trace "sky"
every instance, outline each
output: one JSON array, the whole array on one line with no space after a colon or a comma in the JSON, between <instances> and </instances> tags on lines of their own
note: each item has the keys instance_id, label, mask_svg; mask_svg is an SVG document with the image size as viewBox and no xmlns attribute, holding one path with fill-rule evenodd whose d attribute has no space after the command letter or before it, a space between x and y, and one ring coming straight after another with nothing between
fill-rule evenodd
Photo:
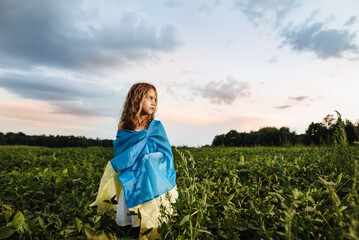
<instances>
[{"instance_id":1,"label":"sky","mask_svg":"<svg viewBox=\"0 0 359 240\"><path fill-rule=\"evenodd\" d=\"M171 144L175 146L201 146L212 143L214 137L234 129L240 132L256 131L263 127L287 127L298 134L304 133L311 122L322 122L324 117L339 111L343 118L355 122L359 120L359 2L355 0L302 1L292 0L162 0L153 1L122 0L86 1L0 0L0 132L22 132L29 135L70 135L104 139L115 139L118 122L128 90L135 82L150 82L156 86L158 94L158 109L155 117L164 125Z\"/></svg>"}]
</instances>

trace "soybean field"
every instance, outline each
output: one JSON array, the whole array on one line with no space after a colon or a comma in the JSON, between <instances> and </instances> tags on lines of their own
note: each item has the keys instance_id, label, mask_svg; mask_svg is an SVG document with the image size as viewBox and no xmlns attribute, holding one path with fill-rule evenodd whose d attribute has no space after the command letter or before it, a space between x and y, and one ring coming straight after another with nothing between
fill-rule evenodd
<instances>
[{"instance_id":1,"label":"soybean field","mask_svg":"<svg viewBox=\"0 0 359 240\"><path fill-rule=\"evenodd\" d=\"M158 230L162 239L359 239L359 146L351 146L344 149L333 147L264 147L242 148L218 147L186 148L173 148L179 195L178 201L173 205L174 211L167 223L161 225ZM88 205L95 200L100 180L107 162L113 158L113 149L97 147L87 148L52 148L19 146L13 147L2 146L0 150L0 239L86 239L101 236L101 239L132 239L127 230L116 225L114 211L98 212L96 208L92 208Z\"/></svg>"}]
</instances>

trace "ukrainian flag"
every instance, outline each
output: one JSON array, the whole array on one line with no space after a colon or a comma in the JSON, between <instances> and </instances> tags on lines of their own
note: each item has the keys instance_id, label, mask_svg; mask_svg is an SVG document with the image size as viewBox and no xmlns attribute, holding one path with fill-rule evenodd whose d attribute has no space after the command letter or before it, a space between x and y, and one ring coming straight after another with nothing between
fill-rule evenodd
<instances>
[{"instance_id":1,"label":"ukrainian flag","mask_svg":"<svg viewBox=\"0 0 359 240\"><path fill-rule=\"evenodd\" d=\"M141 217L140 228L140 239L153 239L158 237L156 230L161 221L167 221L162 218L160 211L161 206L167 213L172 214L171 203L175 202L178 196L176 184L176 176L171 148L164 128L161 122L153 119L146 130L137 131L127 130L122 130L118 131L114 143L114 153L115 157L107 164L105 171L101 180L97 198L90 206L98 206L98 210L104 209L108 211L111 207L116 211L118 206L103 201L112 199L114 197L118 201L122 189L123 191L126 204L130 211L139 212ZM148 229L153 229L150 233L143 235Z\"/></svg>"}]
</instances>

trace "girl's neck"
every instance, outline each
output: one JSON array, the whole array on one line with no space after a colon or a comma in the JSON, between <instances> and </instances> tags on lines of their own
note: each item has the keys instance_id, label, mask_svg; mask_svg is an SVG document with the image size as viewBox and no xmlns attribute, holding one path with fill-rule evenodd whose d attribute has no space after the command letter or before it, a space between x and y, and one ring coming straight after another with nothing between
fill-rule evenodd
<instances>
[{"instance_id":1,"label":"girl's neck","mask_svg":"<svg viewBox=\"0 0 359 240\"><path fill-rule=\"evenodd\" d=\"M143 124L141 125L146 124L147 124L148 120L150 116L148 115L140 115L139 124Z\"/></svg>"},{"instance_id":2,"label":"girl's neck","mask_svg":"<svg viewBox=\"0 0 359 240\"><path fill-rule=\"evenodd\" d=\"M141 115L136 127L135 128L136 131L139 131L147 128L148 123L149 115Z\"/></svg>"}]
</instances>

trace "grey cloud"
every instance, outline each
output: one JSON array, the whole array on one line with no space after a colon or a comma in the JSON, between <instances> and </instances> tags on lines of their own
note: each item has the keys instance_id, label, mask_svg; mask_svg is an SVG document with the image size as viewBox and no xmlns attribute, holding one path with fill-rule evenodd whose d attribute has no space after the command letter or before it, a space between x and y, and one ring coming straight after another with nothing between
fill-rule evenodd
<instances>
[{"instance_id":1,"label":"grey cloud","mask_svg":"<svg viewBox=\"0 0 359 240\"><path fill-rule=\"evenodd\" d=\"M350 33L346 30L324 29L323 23L315 23L311 25L302 25L296 28L287 28L283 30L282 35L284 39L283 42L284 45L289 45L293 50L298 51L305 51L314 52L319 58L326 59L334 57L342 57L343 53L347 52L358 53L358 47L355 43L355 33Z\"/></svg>"},{"instance_id":2,"label":"grey cloud","mask_svg":"<svg viewBox=\"0 0 359 240\"><path fill-rule=\"evenodd\" d=\"M321 10L315 9L317 10L313 10L310 15L305 21L306 22L310 22L314 21L315 18L319 15L320 11ZM329 16L327 20L330 21L335 19L330 19L334 17L333 16Z\"/></svg>"},{"instance_id":3,"label":"grey cloud","mask_svg":"<svg viewBox=\"0 0 359 240\"><path fill-rule=\"evenodd\" d=\"M194 74L199 73L199 72L192 70L184 70L180 72L183 74Z\"/></svg>"},{"instance_id":4,"label":"grey cloud","mask_svg":"<svg viewBox=\"0 0 359 240\"><path fill-rule=\"evenodd\" d=\"M103 97L96 100L91 98L84 98L83 100L67 101L50 101L50 103L54 108L53 113L65 114L83 116L92 116L117 117L117 116L122 108L122 105L116 104L116 100L121 93L117 93L114 95L107 95L109 96L104 95Z\"/></svg>"},{"instance_id":5,"label":"grey cloud","mask_svg":"<svg viewBox=\"0 0 359 240\"><path fill-rule=\"evenodd\" d=\"M54 113L58 113L90 116L113 116L113 113L120 110L115 100L121 94L110 88L98 83L83 82L67 79L53 77L49 77L28 73L26 74L6 74L0 75L0 87L21 97L31 99L45 101L54 106Z\"/></svg>"},{"instance_id":6,"label":"grey cloud","mask_svg":"<svg viewBox=\"0 0 359 240\"><path fill-rule=\"evenodd\" d=\"M241 82L237 80L230 76L228 76L226 80L222 81L212 81L208 83L204 86L196 89L200 94L204 98L210 99L210 102L218 105L223 104L231 105L237 98L246 97L250 97L250 90L249 86L247 82Z\"/></svg>"},{"instance_id":7,"label":"grey cloud","mask_svg":"<svg viewBox=\"0 0 359 240\"><path fill-rule=\"evenodd\" d=\"M221 7L222 3L221 0L215 0L213 1L208 3L208 2L205 3L200 6L199 10L201 13L212 14Z\"/></svg>"},{"instance_id":8,"label":"grey cloud","mask_svg":"<svg viewBox=\"0 0 359 240\"><path fill-rule=\"evenodd\" d=\"M57 103L53 103L54 107L54 111L52 111L52 113L57 114L67 114L71 115L88 116L98 116L102 114L100 113L96 109L92 109L87 106L81 106L81 103L74 102L68 103L61 103L55 102Z\"/></svg>"},{"instance_id":9,"label":"grey cloud","mask_svg":"<svg viewBox=\"0 0 359 240\"><path fill-rule=\"evenodd\" d=\"M166 0L165 4L166 6L171 8L180 7L184 5L184 0Z\"/></svg>"},{"instance_id":10,"label":"grey cloud","mask_svg":"<svg viewBox=\"0 0 359 240\"><path fill-rule=\"evenodd\" d=\"M355 16L351 16L344 24L344 26L350 26L354 24L354 22L358 21L357 20L357 17Z\"/></svg>"},{"instance_id":11,"label":"grey cloud","mask_svg":"<svg viewBox=\"0 0 359 240\"><path fill-rule=\"evenodd\" d=\"M326 18L323 22L327 23L332 22L334 22L336 19L336 17L332 15L331 15L327 17ZM308 22L310 21L305 21Z\"/></svg>"},{"instance_id":12,"label":"grey cloud","mask_svg":"<svg viewBox=\"0 0 359 240\"><path fill-rule=\"evenodd\" d=\"M13 74L5 74L0 76L0 87L1 87L13 93L23 97L28 98L39 100L47 100L51 101L64 100L73 100L78 99L84 97L100 97L97 86L92 86L88 83L81 83L61 78L51 77L46 77L41 75L33 74L29 73L25 75Z\"/></svg>"},{"instance_id":13,"label":"grey cloud","mask_svg":"<svg viewBox=\"0 0 359 240\"><path fill-rule=\"evenodd\" d=\"M236 8L240 9L243 14L245 14L248 19L255 24L259 24L261 22L269 22L273 23L278 26L282 25L283 20L292 10L302 5L302 1L296 0L295 1L291 0L235 0L235 4Z\"/></svg>"},{"instance_id":14,"label":"grey cloud","mask_svg":"<svg viewBox=\"0 0 359 240\"><path fill-rule=\"evenodd\" d=\"M273 108L282 109L286 109L291 107L291 105L283 105L281 106L276 106Z\"/></svg>"},{"instance_id":15,"label":"grey cloud","mask_svg":"<svg viewBox=\"0 0 359 240\"><path fill-rule=\"evenodd\" d=\"M312 12L304 22L306 23L295 27L291 24L288 24L288 20L286 17L293 12L305 2L298 0L293 1L289 0L235 0L236 7L255 25L262 23L266 23L273 24L279 32L281 37L283 38L282 45L286 45L290 46L292 50L299 52L314 52L318 58L325 59L335 57L337 58L342 57L345 52L349 52L357 54L358 50L358 46L355 42L356 35L347 30L337 29L327 29L322 22L318 22L310 24L318 14L319 10L312 11ZM351 16L343 26L350 26L357 20L356 16ZM335 16L330 16L323 22L327 23L335 20Z\"/></svg>"},{"instance_id":16,"label":"grey cloud","mask_svg":"<svg viewBox=\"0 0 359 240\"><path fill-rule=\"evenodd\" d=\"M3 0L0 3L0 53L1 57L0 66L24 68L40 65L72 69L99 69L111 66L122 66L128 63L148 59L160 52L171 51L182 44L179 34L179 30L174 24L166 24L159 27L149 24L135 12L120 12L118 16L114 16L113 23L96 26L90 23L89 18L94 17L92 12L84 10L81 6L82 1L72 2L45 1L33 0L29 5L21 1Z\"/></svg>"},{"instance_id":17,"label":"grey cloud","mask_svg":"<svg viewBox=\"0 0 359 240\"><path fill-rule=\"evenodd\" d=\"M91 104L87 104L82 101L62 101L64 102L58 101L60 102L52 102L51 104L53 105L54 109L51 113L60 114L76 115L81 116L112 116L115 114L113 114L117 109L111 108L113 109L106 109Z\"/></svg>"},{"instance_id":18,"label":"grey cloud","mask_svg":"<svg viewBox=\"0 0 359 240\"><path fill-rule=\"evenodd\" d=\"M277 63L278 62L278 58L275 56L274 56L266 62L271 63Z\"/></svg>"},{"instance_id":19,"label":"grey cloud","mask_svg":"<svg viewBox=\"0 0 359 240\"><path fill-rule=\"evenodd\" d=\"M299 96L297 97L289 97L290 100L298 101L302 101L308 98L308 96Z\"/></svg>"},{"instance_id":20,"label":"grey cloud","mask_svg":"<svg viewBox=\"0 0 359 240\"><path fill-rule=\"evenodd\" d=\"M295 105L300 105L309 106L309 105L304 103L307 101L315 102L313 101L317 100L309 96L290 96L288 97L289 101L288 101L283 105L278 106L274 106L274 108L282 110L282 109L286 109L291 107ZM320 97L316 98L318 99L322 98Z\"/></svg>"}]
</instances>

